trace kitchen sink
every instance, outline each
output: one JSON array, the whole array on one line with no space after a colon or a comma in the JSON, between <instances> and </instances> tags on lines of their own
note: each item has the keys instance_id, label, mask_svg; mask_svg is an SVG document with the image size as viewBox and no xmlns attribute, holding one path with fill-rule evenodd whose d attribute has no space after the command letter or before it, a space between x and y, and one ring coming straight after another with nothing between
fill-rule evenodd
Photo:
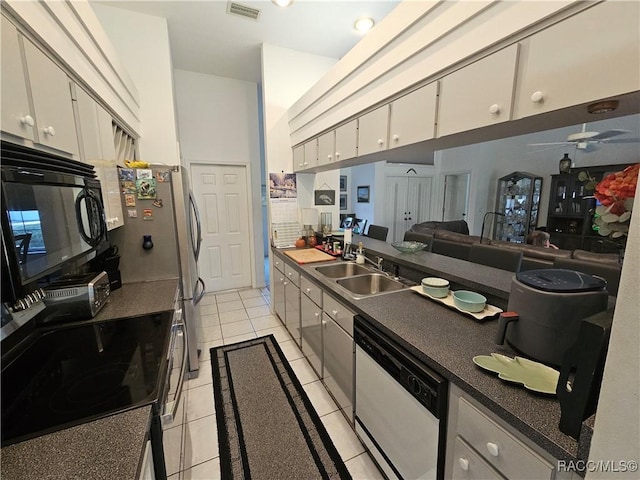
<instances>
[{"instance_id":1,"label":"kitchen sink","mask_svg":"<svg viewBox=\"0 0 640 480\"><path fill-rule=\"evenodd\" d=\"M339 278L336 283L348 291L355 298L360 298L398 291L403 289L406 286L401 282L382 274L374 273L354 276L346 278Z\"/></svg>"},{"instance_id":2,"label":"kitchen sink","mask_svg":"<svg viewBox=\"0 0 640 480\"><path fill-rule=\"evenodd\" d=\"M351 277L356 275L367 274L371 273L367 267L351 262L340 263L331 265L316 267L316 271L328 277L333 278Z\"/></svg>"}]
</instances>

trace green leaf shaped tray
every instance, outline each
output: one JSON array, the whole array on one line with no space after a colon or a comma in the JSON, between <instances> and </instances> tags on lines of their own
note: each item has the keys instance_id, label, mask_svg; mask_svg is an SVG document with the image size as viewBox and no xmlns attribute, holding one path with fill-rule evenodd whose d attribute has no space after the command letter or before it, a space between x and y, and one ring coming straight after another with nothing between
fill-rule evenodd
<instances>
[{"instance_id":1,"label":"green leaf shaped tray","mask_svg":"<svg viewBox=\"0 0 640 480\"><path fill-rule=\"evenodd\" d=\"M515 383L523 384L525 388L540 393L551 394L555 395L560 372L554 369L540 363L525 358L519 357L512 358L501 354L491 353L491 355L481 355L473 357L473 362L480 367L491 372L498 373L499 378L503 380Z\"/></svg>"}]
</instances>

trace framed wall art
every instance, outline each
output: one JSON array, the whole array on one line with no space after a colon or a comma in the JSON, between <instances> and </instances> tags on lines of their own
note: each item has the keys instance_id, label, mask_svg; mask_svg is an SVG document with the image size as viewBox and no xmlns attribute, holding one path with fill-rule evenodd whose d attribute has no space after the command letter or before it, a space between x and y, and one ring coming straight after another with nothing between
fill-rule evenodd
<instances>
[{"instance_id":1,"label":"framed wall art","mask_svg":"<svg viewBox=\"0 0 640 480\"><path fill-rule=\"evenodd\" d=\"M341 175L340 178L340 191L343 192L347 192L347 176L345 175Z\"/></svg>"},{"instance_id":2,"label":"framed wall art","mask_svg":"<svg viewBox=\"0 0 640 480\"><path fill-rule=\"evenodd\" d=\"M340 205L340 210L346 210L347 208L347 194L340 194L340 202L339 207Z\"/></svg>"},{"instance_id":3,"label":"framed wall art","mask_svg":"<svg viewBox=\"0 0 640 480\"><path fill-rule=\"evenodd\" d=\"M314 190L314 201L315 205L335 205L335 198L336 194L335 190Z\"/></svg>"},{"instance_id":4,"label":"framed wall art","mask_svg":"<svg viewBox=\"0 0 640 480\"><path fill-rule=\"evenodd\" d=\"M360 203L369 203L370 193L370 186L358 186L357 189L357 202Z\"/></svg>"}]
</instances>

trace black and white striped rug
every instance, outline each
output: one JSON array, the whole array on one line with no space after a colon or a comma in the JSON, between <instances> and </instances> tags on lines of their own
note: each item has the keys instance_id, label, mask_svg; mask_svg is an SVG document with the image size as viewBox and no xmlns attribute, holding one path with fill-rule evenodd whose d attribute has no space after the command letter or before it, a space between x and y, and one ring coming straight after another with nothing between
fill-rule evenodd
<instances>
[{"instance_id":1,"label":"black and white striped rug","mask_svg":"<svg viewBox=\"0 0 640 480\"><path fill-rule=\"evenodd\" d=\"M269 335L255 339L211 349L214 394L220 453L221 474L223 479L283 479L351 479L348 472L320 419L273 336Z\"/></svg>"}]
</instances>

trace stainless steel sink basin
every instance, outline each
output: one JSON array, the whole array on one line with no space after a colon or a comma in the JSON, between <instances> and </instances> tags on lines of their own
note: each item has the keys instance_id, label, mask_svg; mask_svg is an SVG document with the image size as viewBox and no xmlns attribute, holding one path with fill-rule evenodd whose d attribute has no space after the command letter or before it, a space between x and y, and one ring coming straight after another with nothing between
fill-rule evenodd
<instances>
[{"instance_id":1,"label":"stainless steel sink basin","mask_svg":"<svg viewBox=\"0 0 640 480\"><path fill-rule=\"evenodd\" d=\"M316 267L316 271L328 277L333 278L351 277L351 276L370 273L369 269L361 265L351 262L341 263Z\"/></svg>"},{"instance_id":2,"label":"stainless steel sink basin","mask_svg":"<svg viewBox=\"0 0 640 480\"><path fill-rule=\"evenodd\" d=\"M370 273L365 275L359 275L351 277L338 279L336 283L351 293L355 298L359 298L393 292L403 289L406 285L383 274Z\"/></svg>"}]
</instances>

